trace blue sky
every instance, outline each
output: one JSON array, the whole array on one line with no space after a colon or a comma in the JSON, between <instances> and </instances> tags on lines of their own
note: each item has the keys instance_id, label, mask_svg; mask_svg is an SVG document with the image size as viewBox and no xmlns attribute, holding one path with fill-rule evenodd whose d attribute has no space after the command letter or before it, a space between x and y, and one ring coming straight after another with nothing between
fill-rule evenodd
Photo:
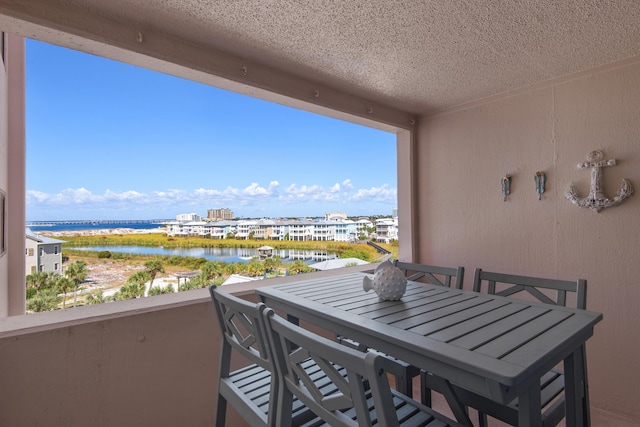
<instances>
[{"instance_id":1,"label":"blue sky","mask_svg":"<svg viewBox=\"0 0 640 427\"><path fill-rule=\"evenodd\" d=\"M196 213L205 217L207 209L230 208L237 217L317 217L329 212L345 212L349 215L390 215L397 204L396 138L393 134L302 111L99 57L27 39L26 62L27 220L116 219L168 219L182 213Z\"/></svg>"}]
</instances>

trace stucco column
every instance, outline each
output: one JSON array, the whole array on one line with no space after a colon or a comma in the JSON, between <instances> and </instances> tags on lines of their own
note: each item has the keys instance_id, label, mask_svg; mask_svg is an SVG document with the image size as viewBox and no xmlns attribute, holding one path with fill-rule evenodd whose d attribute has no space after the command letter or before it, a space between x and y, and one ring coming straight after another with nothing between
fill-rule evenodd
<instances>
[{"instance_id":1,"label":"stucco column","mask_svg":"<svg viewBox=\"0 0 640 427\"><path fill-rule=\"evenodd\" d=\"M6 314L10 316L24 314L26 302L25 283L25 219L26 167L25 116L25 39L11 34L7 34L7 54L6 58L7 80L7 105L8 129L7 172L8 176L7 197L7 242L8 280L8 294Z\"/></svg>"}]
</instances>

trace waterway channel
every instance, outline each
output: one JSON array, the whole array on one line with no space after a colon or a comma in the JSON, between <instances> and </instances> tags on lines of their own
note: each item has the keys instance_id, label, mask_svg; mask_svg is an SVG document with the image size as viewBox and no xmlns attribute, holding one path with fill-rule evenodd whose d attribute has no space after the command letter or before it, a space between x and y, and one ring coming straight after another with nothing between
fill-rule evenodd
<instances>
[{"instance_id":1,"label":"waterway channel","mask_svg":"<svg viewBox=\"0 0 640 427\"><path fill-rule=\"evenodd\" d=\"M157 255L162 256L177 256L203 258L210 260L228 262L249 262L253 257L257 257L258 253L256 248L170 248L135 246L111 246L104 246L75 247L69 249L92 251L106 251L130 254ZM308 263L314 263L338 258L337 253L328 251L318 250L278 249L273 249L273 255L281 258L283 262L292 262L296 260L301 260Z\"/></svg>"}]
</instances>

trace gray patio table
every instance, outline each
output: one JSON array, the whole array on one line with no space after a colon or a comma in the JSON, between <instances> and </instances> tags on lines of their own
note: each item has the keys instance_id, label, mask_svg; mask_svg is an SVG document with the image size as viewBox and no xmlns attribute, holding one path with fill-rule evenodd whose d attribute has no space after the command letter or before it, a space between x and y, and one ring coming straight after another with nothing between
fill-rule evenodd
<instances>
[{"instance_id":1,"label":"gray patio table","mask_svg":"<svg viewBox=\"0 0 640 427\"><path fill-rule=\"evenodd\" d=\"M295 320L300 319L331 332L352 338L367 346L403 360L426 370L443 379L445 384L455 384L501 403L508 403L519 397L519 423L520 427L541 425L540 377L558 364L565 362L566 426L588 426L590 422L586 370L584 355L586 340L592 336L595 324L602 320L602 313L531 302L409 281L405 295L398 301L380 301L374 292L364 292L362 285L364 273L352 273L321 278L307 279L301 276L300 281L255 289L262 302ZM446 396L456 416L460 419L455 396Z\"/></svg>"}]
</instances>

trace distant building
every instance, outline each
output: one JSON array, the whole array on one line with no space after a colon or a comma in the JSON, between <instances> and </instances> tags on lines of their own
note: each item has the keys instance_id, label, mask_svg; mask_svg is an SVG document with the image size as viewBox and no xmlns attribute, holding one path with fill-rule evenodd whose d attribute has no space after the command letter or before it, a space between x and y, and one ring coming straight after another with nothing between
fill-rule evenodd
<instances>
[{"instance_id":1,"label":"distant building","mask_svg":"<svg viewBox=\"0 0 640 427\"><path fill-rule=\"evenodd\" d=\"M220 208L222 209L211 209L207 210L207 219L210 220L232 220L234 217L233 213L230 209L224 208Z\"/></svg>"},{"instance_id":2,"label":"distant building","mask_svg":"<svg viewBox=\"0 0 640 427\"><path fill-rule=\"evenodd\" d=\"M165 229L168 236L196 236L215 239L233 238L238 239L309 241L332 241L353 243L366 238L374 238L388 243L392 240L397 240L398 219L389 217L377 220L375 224L368 219L362 218L357 221L335 217L330 220L284 220L264 218L260 219L203 221L202 219L190 220L192 214L177 215L186 219L164 222Z\"/></svg>"},{"instance_id":3,"label":"distant building","mask_svg":"<svg viewBox=\"0 0 640 427\"><path fill-rule=\"evenodd\" d=\"M176 220L182 222L202 221L202 217L195 213L190 213L186 214L180 214L176 215Z\"/></svg>"},{"instance_id":4,"label":"distant building","mask_svg":"<svg viewBox=\"0 0 640 427\"><path fill-rule=\"evenodd\" d=\"M329 221L336 220L346 220L348 215L344 212L327 212L329 213L325 213L325 220Z\"/></svg>"},{"instance_id":5,"label":"distant building","mask_svg":"<svg viewBox=\"0 0 640 427\"><path fill-rule=\"evenodd\" d=\"M235 221L223 220L225 221L170 221L165 223L165 227L167 236L181 236L185 237L190 236L208 237L214 239L225 239L230 233L235 235L237 230L237 222Z\"/></svg>"},{"instance_id":6,"label":"distant building","mask_svg":"<svg viewBox=\"0 0 640 427\"><path fill-rule=\"evenodd\" d=\"M384 218L376 220L376 239L383 242L388 243L394 240L397 240L398 224L398 219L396 218L391 219L387 218Z\"/></svg>"},{"instance_id":7,"label":"distant building","mask_svg":"<svg viewBox=\"0 0 640 427\"><path fill-rule=\"evenodd\" d=\"M311 239L317 241L336 241L336 221L318 221L313 223L312 234Z\"/></svg>"},{"instance_id":8,"label":"distant building","mask_svg":"<svg viewBox=\"0 0 640 427\"><path fill-rule=\"evenodd\" d=\"M62 274L62 244L64 241L43 236L38 235L32 232L31 228L26 228L26 246L25 254L26 258L25 265L25 276L39 272L52 272Z\"/></svg>"},{"instance_id":9,"label":"distant building","mask_svg":"<svg viewBox=\"0 0 640 427\"><path fill-rule=\"evenodd\" d=\"M360 220L356 221L357 235L358 237L362 236L369 239L370 235L369 230L376 227L374 225L370 220L366 219L358 219Z\"/></svg>"}]
</instances>

